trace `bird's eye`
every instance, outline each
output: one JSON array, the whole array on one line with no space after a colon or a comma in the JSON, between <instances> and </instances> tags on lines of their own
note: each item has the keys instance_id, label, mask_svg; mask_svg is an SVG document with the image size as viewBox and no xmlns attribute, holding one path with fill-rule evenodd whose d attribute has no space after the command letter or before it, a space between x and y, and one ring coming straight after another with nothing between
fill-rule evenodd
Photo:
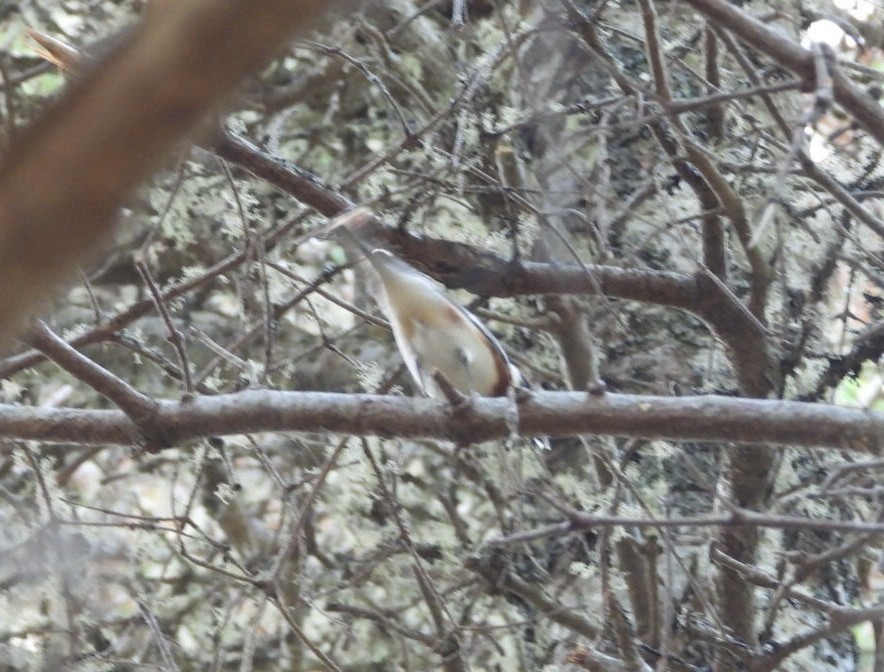
<instances>
[{"instance_id":1,"label":"bird's eye","mask_svg":"<svg viewBox=\"0 0 884 672\"><path fill-rule=\"evenodd\" d=\"M456 347L456 355L458 359L466 369L471 363L473 358L471 352L462 347Z\"/></svg>"}]
</instances>

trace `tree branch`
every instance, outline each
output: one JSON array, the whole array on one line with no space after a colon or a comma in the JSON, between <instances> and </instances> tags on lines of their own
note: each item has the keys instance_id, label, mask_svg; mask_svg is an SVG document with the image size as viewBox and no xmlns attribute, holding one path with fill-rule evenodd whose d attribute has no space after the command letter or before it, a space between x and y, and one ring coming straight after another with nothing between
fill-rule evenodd
<instances>
[{"instance_id":1,"label":"tree branch","mask_svg":"<svg viewBox=\"0 0 884 672\"><path fill-rule=\"evenodd\" d=\"M218 3L213 0L195 0L186 4L174 3L154 13L133 32L130 40L88 73L17 143L6 152L0 168L0 338L10 333L28 307L45 296L111 228L114 212L134 187L160 165L166 155L243 76L271 57L288 35L331 4L322 0L305 0L295 3L272 0L254 0Z\"/></svg>"},{"instance_id":2,"label":"tree branch","mask_svg":"<svg viewBox=\"0 0 884 672\"><path fill-rule=\"evenodd\" d=\"M522 436L563 437L588 434L677 441L708 441L735 444L783 444L840 449L877 456L884 441L884 413L812 403L710 396L667 397L613 394L597 395L573 392L533 392L519 403L519 431ZM452 409L448 402L422 398L359 394L255 390L179 401L158 400L154 431L172 445L203 437L270 431L296 431L411 438L432 437L465 444L510 437L510 401L505 398L471 398L466 408ZM86 444L105 443L136 444L141 436L134 423L122 412L72 409L51 409L0 404L0 437Z\"/></svg>"},{"instance_id":3,"label":"tree branch","mask_svg":"<svg viewBox=\"0 0 884 672\"><path fill-rule=\"evenodd\" d=\"M42 321L36 321L29 335L30 343L61 368L88 385L119 408L140 427L144 428L144 423L148 422L157 410L157 404L149 397L143 394L114 374L78 352L57 335Z\"/></svg>"},{"instance_id":4,"label":"tree branch","mask_svg":"<svg viewBox=\"0 0 884 672\"><path fill-rule=\"evenodd\" d=\"M814 58L812 53L778 31L772 29L737 7L723 0L685 0L685 2L736 35L752 48L762 52L809 83L813 84L815 77ZM864 129L880 143L884 144L884 112L876 101L836 68L832 74L832 87L835 101L851 114Z\"/></svg>"}]
</instances>

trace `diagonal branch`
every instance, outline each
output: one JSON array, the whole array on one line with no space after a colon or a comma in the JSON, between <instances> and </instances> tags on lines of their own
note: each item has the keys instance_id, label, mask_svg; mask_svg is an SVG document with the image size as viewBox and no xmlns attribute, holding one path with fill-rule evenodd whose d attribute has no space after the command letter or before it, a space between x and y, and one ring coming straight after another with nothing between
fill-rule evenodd
<instances>
[{"instance_id":1,"label":"diagonal branch","mask_svg":"<svg viewBox=\"0 0 884 672\"><path fill-rule=\"evenodd\" d=\"M108 370L78 352L57 335L42 321L36 321L29 335L29 342L48 358L73 376L87 385L120 408L125 414L139 429L142 434L150 433L152 421L159 406L154 400L140 392Z\"/></svg>"},{"instance_id":2,"label":"diagonal branch","mask_svg":"<svg viewBox=\"0 0 884 672\"><path fill-rule=\"evenodd\" d=\"M295 3L276 0L241 0L219 3L212 0L195 0L187 3L167 3L131 33L131 38L90 72L85 73L47 115L7 152L0 166L0 337L8 336L26 310L44 297L111 229L114 213L132 189L160 166L165 156L242 77L270 58L289 35L331 4L322 0L303 0Z\"/></svg>"},{"instance_id":3,"label":"diagonal branch","mask_svg":"<svg viewBox=\"0 0 884 672\"><path fill-rule=\"evenodd\" d=\"M815 76L814 57L812 53L778 31L774 30L737 7L723 0L683 0L688 4L736 35L744 42L810 83L814 82ZM856 119L859 124L880 143L884 144L884 112L876 101L836 68L831 74L834 100Z\"/></svg>"}]
</instances>

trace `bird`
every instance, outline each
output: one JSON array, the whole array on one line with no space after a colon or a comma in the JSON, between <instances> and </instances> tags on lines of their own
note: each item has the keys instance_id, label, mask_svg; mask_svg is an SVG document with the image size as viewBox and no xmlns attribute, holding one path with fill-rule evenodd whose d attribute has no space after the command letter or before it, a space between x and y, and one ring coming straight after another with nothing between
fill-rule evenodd
<instances>
[{"instance_id":1,"label":"bird","mask_svg":"<svg viewBox=\"0 0 884 672\"><path fill-rule=\"evenodd\" d=\"M443 395L434 376L436 370L461 394L493 397L505 396L512 387L526 386L526 382L519 371L510 361L499 341L477 317L447 295L443 285L384 248L371 248L366 245L361 231L375 217L366 208L358 208L336 218L330 228L341 232L361 251L377 274L380 283L374 298L390 323L397 347L408 370L418 389L427 396L436 398Z\"/></svg>"},{"instance_id":2,"label":"bird","mask_svg":"<svg viewBox=\"0 0 884 672\"><path fill-rule=\"evenodd\" d=\"M38 56L66 71L73 71L78 68L84 59L82 52L63 41L37 29L29 28L27 31L28 37L37 45L32 48Z\"/></svg>"}]
</instances>

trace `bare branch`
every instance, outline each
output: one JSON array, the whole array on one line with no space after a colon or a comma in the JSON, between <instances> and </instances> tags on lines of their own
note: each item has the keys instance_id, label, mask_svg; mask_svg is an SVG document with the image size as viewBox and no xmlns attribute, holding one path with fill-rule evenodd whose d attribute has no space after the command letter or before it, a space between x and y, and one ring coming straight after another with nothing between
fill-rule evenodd
<instances>
[{"instance_id":1,"label":"bare branch","mask_svg":"<svg viewBox=\"0 0 884 672\"><path fill-rule=\"evenodd\" d=\"M537 391L519 402L519 435L561 437L594 434L669 440L711 441L732 444L780 444L841 449L877 456L884 441L884 413L812 403L711 396L658 397L654 396ZM445 438L466 445L509 436L509 400L501 398L473 398L467 408L452 409L446 401L378 395L254 390L181 401L160 401L155 417L156 429L171 445L202 437L269 431L325 432L360 435ZM81 443L131 443L137 428L122 412L39 408L0 404L0 437Z\"/></svg>"}]
</instances>

